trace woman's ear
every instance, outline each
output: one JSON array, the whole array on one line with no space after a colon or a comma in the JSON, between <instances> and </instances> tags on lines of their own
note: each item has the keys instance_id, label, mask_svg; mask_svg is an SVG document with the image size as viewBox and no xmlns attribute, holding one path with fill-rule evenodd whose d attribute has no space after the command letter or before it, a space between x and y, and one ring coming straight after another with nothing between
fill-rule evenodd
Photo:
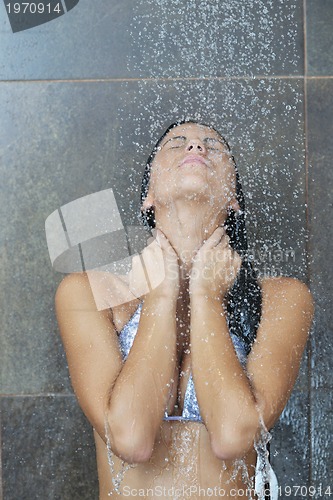
<instances>
[{"instance_id":1,"label":"woman's ear","mask_svg":"<svg viewBox=\"0 0 333 500\"><path fill-rule=\"evenodd\" d=\"M228 208L234 210L236 213L240 211L241 210L237 199L233 199L230 203Z\"/></svg>"},{"instance_id":2,"label":"woman's ear","mask_svg":"<svg viewBox=\"0 0 333 500\"><path fill-rule=\"evenodd\" d=\"M154 203L153 197L151 193L149 191L148 194L144 200L142 204L141 211L143 211L143 212L153 207Z\"/></svg>"}]
</instances>

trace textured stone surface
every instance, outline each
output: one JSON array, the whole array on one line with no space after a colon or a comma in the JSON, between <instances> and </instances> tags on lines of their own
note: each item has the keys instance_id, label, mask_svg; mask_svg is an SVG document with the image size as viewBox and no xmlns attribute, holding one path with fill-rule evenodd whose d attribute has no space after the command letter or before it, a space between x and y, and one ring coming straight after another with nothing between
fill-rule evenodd
<instances>
[{"instance_id":1,"label":"textured stone surface","mask_svg":"<svg viewBox=\"0 0 333 500\"><path fill-rule=\"evenodd\" d=\"M332 457L333 442L332 438L333 432L333 423L332 416L333 412L332 395L331 390L324 390L320 389L312 392L312 398L312 482L318 489L321 484L325 489L330 485L332 494L333 466L333 455ZM329 498L329 496L326 492L326 497ZM325 494L321 495L325 498Z\"/></svg>"},{"instance_id":2,"label":"textured stone surface","mask_svg":"<svg viewBox=\"0 0 333 500\"><path fill-rule=\"evenodd\" d=\"M295 75L303 73L303 45L302 6L301 2L293 1L287 3L260 0L243 2L236 0L202 0L183 2L176 0L169 2L162 0L138 0L133 5L133 20L130 33L131 39L137 47L130 58L130 65L142 77L198 77L268 75Z\"/></svg>"},{"instance_id":3,"label":"textured stone surface","mask_svg":"<svg viewBox=\"0 0 333 500\"><path fill-rule=\"evenodd\" d=\"M56 397L12 397L1 398L2 424L3 491L5 500L23 499L58 500L98 500L98 485L95 461L95 452L91 428L76 403L73 397L58 396Z\"/></svg>"},{"instance_id":4,"label":"textured stone surface","mask_svg":"<svg viewBox=\"0 0 333 500\"><path fill-rule=\"evenodd\" d=\"M333 8L333 3L329 0L307 0L306 5L307 33L307 52L308 74L315 76L327 76L333 74L333 32L332 28Z\"/></svg>"},{"instance_id":5,"label":"textured stone surface","mask_svg":"<svg viewBox=\"0 0 333 500\"><path fill-rule=\"evenodd\" d=\"M52 271L45 240L44 221L48 215L63 204L99 190L113 187L124 224L137 224L138 188L143 166L155 140L171 121L186 116L212 123L225 134L232 147L242 179L247 202L250 246L262 272L289 274L305 280L307 275L305 249L305 195L303 79L238 78L246 76L303 75L303 2L306 6L307 36L307 65L309 75L332 75L332 4L331 0L281 1L199 0L195 1L136 0L81 2L62 18L25 32L12 34L3 5L0 9L0 80L81 79L87 81L0 83L1 225L0 298L1 306L0 393L17 396L2 398L2 429L3 499L97 499L97 482L93 444L90 429L71 395L66 363L54 316L53 296L61 275ZM316 303L316 321L309 347L311 374L307 372L309 356L305 353L296 387L284 413L272 433L272 462L281 485L332 484L331 442L332 336L332 276L330 247L332 239L332 81L307 80L309 168L310 275ZM124 79L128 81L88 81L92 78ZM313 390L311 394L306 393L310 374ZM229 76L230 80L216 81L215 76ZM131 81L148 76L160 79ZM57 392L57 397L46 397L49 392Z\"/></svg>"},{"instance_id":6,"label":"textured stone surface","mask_svg":"<svg viewBox=\"0 0 333 500\"><path fill-rule=\"evenodd\" d=\"M126 84L123 96L131 95L131 109L125 101L125 109L135 126L134 130L138 147L159 136L169 123L184 117L198 119L214 125L225 135L231 146L240 172L249 212L248 219L250 246L262 272L267 272L297 275L300 279L304 276L305 178L303 139L303 86L300 80L241 80L190 82L143 82ZM120 137L128 136L128 121L123 118L120 127Z\"/></svg>"},{"instance_id":7,"label":"textured stone surface","mask_svg":"<svg viewBox=\"0 0 333 500\"><path fill-rule=\"evenodd\" d=\"M1 84L1 109L6 125L1 132L4 150L1 172L3 181L1 202L2 266L3 287L0 296L5 306L2 324L4 348L1 353L2 389L4 393L68 391L67 373L54 316L53 301L56 285L62 276L52 274L44 232L44 220L60 206L78 198L108 188L113 188L124 224L137 224L140 179L145 161L156 139L171 121L186 115L212 123L224 132L233 148L241 177L248 207L248 220L250 247L262 273L292 274L304 279L305 261L304 153L302 142L302 90L300 81L263 80L253 81L192 82L95 83L51 83Z\"/></svg>"},{"instance_id":8,"label":"textured stone surface","mask_svg":"<svg viewBox=\"0 0 333 500\"><path fill-rule=\"evenodd\" d=\"M300 75L303 71L303 49L302 2L291 0L287 3L260 0L244 2L240 0L191 0L187 2L159 0L101 0L94 5L88 0L80 0L79 4L68 13L55 20L32 29L13 34L3 5L0 11L0 45L2 49L0 57L0 79L66 79L160 77L198 77L270 75Z\"/></svg>"},{"instance_id":9,"label":"textured stone surface","mask_svg":"<svg viewBox=\"0 0 333 500\"><path fill-rule=\"evenodd\" d=\"M1 21L0 43L2 48L0 59L0 71L1 79L19 79L23 80L52 79L119 77L131 76L126 66L126 56L131 53L130 40L128 30L133 14L132 0L110 1L104 0L93 6L89 0L80 0L79 5L66 14L57 19L32 29L13 34L3 6L0 11Z\"/></svg>"},{"instance_id":10,"label":"textured stone surface","mask_svg":"<svg viewBox=\"0 0 333 500\"><path fill-rule=\"evenodd\" d=\"M308 433L309 427L309 401L307 392L294 390L278 422L272 431L271 450L271 460L272 466L277 476L282 493L281 498L288 498L288 491L287 486L291 487L303 485L307 487L310 467L310 460L309 437Z\"/></svg>"},{"instance_id":11,"label":"textured stone surface","mask_svg":"<svg viewBox=\"0 0 333 500\"><path fill-rule=\"evenodd\" d=\"M332 168L333 156L333 146L331 138L333 133L332 115L333 111L333 80L311 80L308 84L308 112L309 134L309 198L310 220L310 248L311 260L310 264L311 278L311 287L313 291L316 303L315 320L315 328L312 338L312 382L314 387L333 388L333 372L332 368L333 350L332 340L333 332L332 300L333 292L332 250L333 232L332 218L333 194L333 172Z\"/></svg>"}]
</instances>

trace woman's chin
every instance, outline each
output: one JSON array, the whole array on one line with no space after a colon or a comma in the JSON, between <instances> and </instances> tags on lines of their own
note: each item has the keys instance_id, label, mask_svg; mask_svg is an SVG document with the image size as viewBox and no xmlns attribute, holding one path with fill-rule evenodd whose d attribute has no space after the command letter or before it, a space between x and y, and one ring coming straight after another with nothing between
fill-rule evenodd
<instances>
[{"instance_id":1,"label":"woman's chin","mask_svg":"<svg viewBox=\"0 0 333 500\"><path fill-rule=\"evenodd\" d=\"M206 179L200 176L196 176L184 176L180 183L177 186L177 193L182 197L189 197L192 199L198 197L203 197L201 196L210 197L211 195L211 190L209 185Z\"/></svg>"}]
</instances>

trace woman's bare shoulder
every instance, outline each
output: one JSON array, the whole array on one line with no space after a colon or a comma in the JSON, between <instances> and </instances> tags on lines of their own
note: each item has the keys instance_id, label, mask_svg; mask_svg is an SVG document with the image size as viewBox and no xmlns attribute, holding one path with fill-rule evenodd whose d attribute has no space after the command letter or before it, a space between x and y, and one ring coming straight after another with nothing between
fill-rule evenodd
<instances>
[{"instance_id":1,"label":"woman's bare shoulder","mask_svg":"<svg viewBox=\"0 0 333 500\"><path fill-rule=\"evenodd\" d=\"M55 296L55 301L58 306L63 307L74 305L81 301L84 297L91 296L91 292L89 280L87 274L84 272L78 272L66 275L61 281L57 288Z\"/></svg>"},{"instance_id":2,"label":"woman's bare shoulder","mask_svg":"<svg viewBox=\"0 0 333 500\"><path fill-rule=\"evenodd\" d=\"M129 289L128 280L127 276L119 276L109 272L89 271L82 273L75 273L67 275L61 282L57 289L55 298L57 313L65 313L69 310L103 312L111 319L118 332L119 332L136 310L140 300L131 293Z\"/></svg>"},{"instance_id":3,"label":"woman's bare shoulder","mask_svg":"<svg viewBox=\"0 0 333 500\"><path fill-rule=\"evenodd\" d=\"M116 301L116 297L125 293L128 289L128 285L125 277L122 278L109 272L91 271L84 272L72 273L65 276L58 286L56 293L56 301L65 305L69 303L77 303L83 300L93 303L98 310L112 308L113 304L120 301L119 297Z\"/></svg>"},{"instance_id":4,"label":"woman's bare shoulder","mask_svg":"<svg viewBox=\"0 0 333 500\"><path fill-rule=\"evenodd\" d=\"M307 284L295 277L284 276L270 277L263 277L259 282L261 286L263 294L263 299L272 304L277 300L297 300L297 303L303 304L303 308L309 312L312 312L314 307L314 301L313 296Z\"/></svg>"}]
</instances>

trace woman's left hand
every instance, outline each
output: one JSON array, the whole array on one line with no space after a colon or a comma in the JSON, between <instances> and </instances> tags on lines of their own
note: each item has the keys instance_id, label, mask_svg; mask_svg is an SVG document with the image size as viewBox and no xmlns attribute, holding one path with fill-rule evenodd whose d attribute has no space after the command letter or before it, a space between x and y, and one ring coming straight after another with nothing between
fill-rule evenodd
<instances>
[{"instance_id":1,"label":"woman's left hand","mask_svg":"<svg viewBox=\"0 0 333 500\"><path fill-rule=\"evenodd\" d=\"M199 249L194 258L190 278L190 293L199 293L218 298L222 300L227 292L234 282L240 269L242 260L240 256L229 244L229 238L224 227L218 227Z\"/></svg>"}]
</instances>

